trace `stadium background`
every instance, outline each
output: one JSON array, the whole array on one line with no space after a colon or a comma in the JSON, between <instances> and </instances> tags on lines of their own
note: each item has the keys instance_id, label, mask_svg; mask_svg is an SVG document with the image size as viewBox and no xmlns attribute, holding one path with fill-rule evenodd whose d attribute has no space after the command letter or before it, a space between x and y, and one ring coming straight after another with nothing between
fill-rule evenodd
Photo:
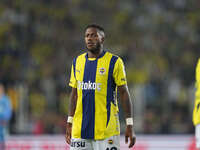
<instances>
[{"instance_id":1,"label":"stadium background","mask_svg":"<svg viewBox=\"0 0 200 150\"><path fill-rule=\"evenodd\" d=\"M106 35L105 48L110 51L122 57L125 63L129 88L131 95L134 100L135 122L135 130L137 134L182 134L194 134L194 129L192 122L192 112L194 99L195 67L199 54L200 27L199 10L199 1L172 0L127 0L123 1L117 0L102 1L90 0L61 0L57 1L53 0L1 0L0 5L0 80L6 84L7 93L11 98L13 109L13 115L8 128L7 132L10 137L22 135L42 135L46 134L56 135L65 133L65 118L67 111L70 88L68 86L71 64L73 57L84 52L84 28L87 24L94 23L102 25L105 29ZM124 120L121 119L121 129L123 135L124 129ZM120 117L124 113L120 111Z\"/></svg>"}]
</instances>

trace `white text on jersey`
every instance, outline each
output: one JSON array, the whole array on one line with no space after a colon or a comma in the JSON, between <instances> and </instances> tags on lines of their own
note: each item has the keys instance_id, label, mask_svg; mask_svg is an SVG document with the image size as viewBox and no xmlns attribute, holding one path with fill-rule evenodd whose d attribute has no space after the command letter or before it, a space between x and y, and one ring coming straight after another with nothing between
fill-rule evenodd
<instances>
[{"instance_id":1,"label":"white text on jersey","mask_svg":"<svg viewBox=\"0 0 200 150\"><path fill-rule=\"evenodd\" d=\"M78 81L78 89L81 90L79 89L88 90L97 90L95 89L100 90L102 89L100 87L101 83L97 83L89 81L88 82Z\"/></svg>"}]
</instances>

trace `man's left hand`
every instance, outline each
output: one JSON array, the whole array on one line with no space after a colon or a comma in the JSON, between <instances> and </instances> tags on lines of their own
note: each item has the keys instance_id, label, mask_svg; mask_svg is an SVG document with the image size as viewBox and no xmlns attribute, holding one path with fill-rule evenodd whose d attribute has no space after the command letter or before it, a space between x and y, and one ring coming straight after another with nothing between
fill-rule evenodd
<instances>
[{"instance_id":1,"label":"man's left hand","mask_svg":"<svg viewBox=\"0 0 200 150\"><path fill-rule=\"evenodd\" d=\"M129 144L129 148L133 147L134 143L135 145L136 139L136 138L134 130L132 125L127 125L125 133L125 143L128 143L128 138L130 142Z\"/></svg>"}]
</instances>

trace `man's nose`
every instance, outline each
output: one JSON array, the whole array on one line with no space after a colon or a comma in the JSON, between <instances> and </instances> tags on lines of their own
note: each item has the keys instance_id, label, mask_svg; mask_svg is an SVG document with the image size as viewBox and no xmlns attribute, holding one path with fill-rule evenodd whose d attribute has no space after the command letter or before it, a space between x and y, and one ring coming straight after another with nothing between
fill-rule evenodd
<instances>
[{"instance_id":1,"label":"man's nose","mask_svg":"<svg viewBox=\"0 0 200 150\"><path fill-rule=\"evenodd\" d=\"M90 37L89 35L87 38L88 41L91 41L92 39L91 35Z\"/></svg>"}]
</instances>

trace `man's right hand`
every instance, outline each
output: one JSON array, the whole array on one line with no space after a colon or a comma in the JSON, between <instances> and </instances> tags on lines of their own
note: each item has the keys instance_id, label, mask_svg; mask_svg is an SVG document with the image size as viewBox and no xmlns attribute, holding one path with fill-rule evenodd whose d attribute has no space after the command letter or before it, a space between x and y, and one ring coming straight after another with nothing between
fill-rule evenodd
<instances>
[{"instance_id":1,"label":"man's right hand","mask_svg":"<svg viewBox=\"0 0 200 150\"><path fill-rule=\"evenodd\" d=\"M70 144L71 142L71 135L72 127L72 123L67 122L66 129L66 134L65 138L67 143Z\"/></svg>"}]
</instances>

